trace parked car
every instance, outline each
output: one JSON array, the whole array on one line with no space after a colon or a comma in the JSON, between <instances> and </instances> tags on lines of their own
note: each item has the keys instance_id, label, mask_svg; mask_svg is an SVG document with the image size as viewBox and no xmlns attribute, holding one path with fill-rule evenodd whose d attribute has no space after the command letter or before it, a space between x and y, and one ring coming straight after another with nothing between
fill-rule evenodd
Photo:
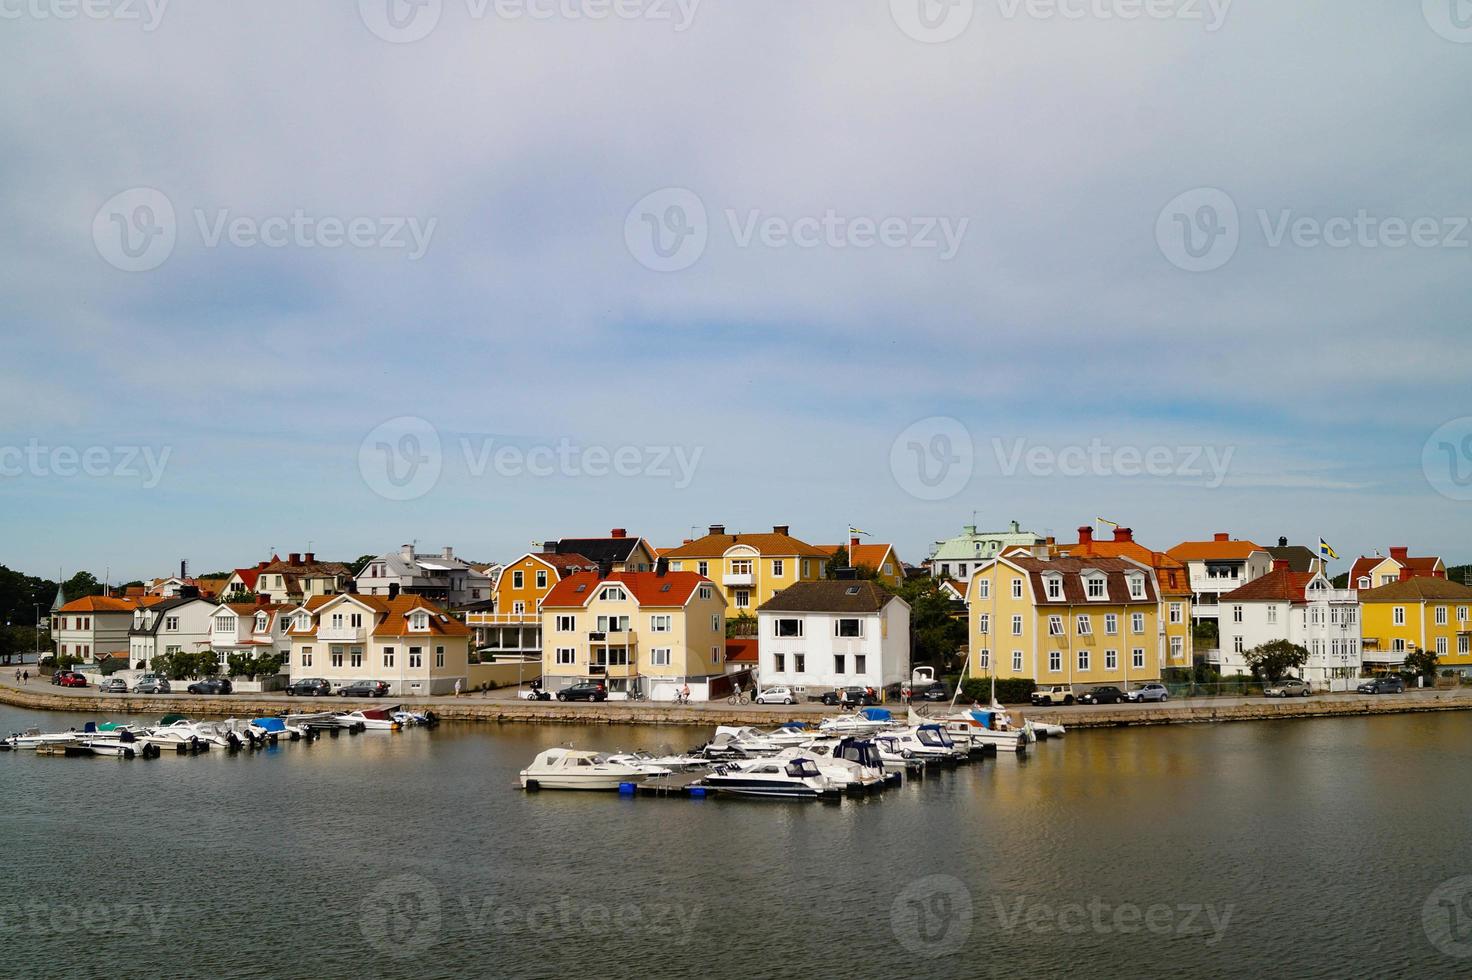
<instances>
[{"instance_id":1,"label":"parked car","mask_svg":"<svg viewBox=\"0 0 1472 980\"><path fill-rule=\"evenodd\" d=\"M145 674L138 680L133 689L134 693L150 694L171 693L169 681L161 676L152 674Z\"/></svg>"},{"instance_id":2,"label":"parked car","mask_svg":"<svg viewBox=\"0 0 1472 980\"><path fill-rule=\"evenodd\" d=\"M286 688L286 695L291 696L328 696L332 693L330 683L324 678L304 678L293 683Z\"/></svg>"},{"instance_id":3,"label":"parked car","mask_svg":"<svg viewBox=\"0 0 1472 980\"><path fill-rule=\"evenodd\" d=\"M1264 689L1264 697L1283 697L1298 696L1307 697L1312 693L1310 684L1302 679L1294 678L1287 678L1279 683Z\"/></svg>"},{"instance_id":4,"label":"parked car","mask_svg":"<svg viewBox=\"0 0 1472 980\"><path fill-rule=\"evenodd\" d=\"M1356 689L1359 694L1405 693L1405 686L1403 679L1394 675L1384 675L1361 684Z\"/></svg>"},{"instance_id":5,"label":"parked car","mask_svg":"<svg viewBox=\"0 0 1472 980\"><path fill-rule=\"evenodd\" d=\"M1136 703L1155 702L1166 702L1169 697L1168 691L1164 685L1158 682L1146 682L1127 692L1126 697L1128 701Z\"/></svg>"},{"instance_id":6,"label":"parked car","mask_svg":"<svg viewBox=\"0 0 1472 980\"><path fill-rule=\"evenodd\" d=\"M126 683L120 678L113 677L105 679L98 685L98 690L103 693L127 693L128 689Z\"/></svg>"},{"instance_id":7,"label":"parked car","mask_svg":"<svg viewBox=\"0 0 1472 980\"><path fill-rule=\"evenodd\" d=\"M1075 703L1075 695L1070 685L1049 685L1033 691L1030 696L1031 704L1036 705L1054 705L1058 704L1071 705Z\"/></svg>"},{"instance_id":8,"label":"parked car","mask_svg":"<svg viewBox=\"0 0 1472 980\"><path fill-rule=\"evenodd\" d=\"M878 698L869 692L867 688L860 686L850 686L833 691L825 691L821 697L821 703L830 706L840 706L849 707L878 705Z\"/></svg>"},{"instance_id":9,"label":"parked car","mask_svg":"<svg viewBox=\"0 0 1472 980\"><path fill-rule=\"evenodd\" d=\"M937 681L925 687L912 693L912 700L920 700L928 702L943 702L951 700L952 695L945 682Z\"/></svg>"},{"instance_id":10,"label":"parked car","mask_svg":"<svg viewBox=\"0 0 1472 980\"><path fill-rule=\"evenodd\" d=\"M1079 702L1085 704L1116 704L1124 702L1126 698L1125 693L1116 686L1108 685L1093 687L1079 696Z\"/></svg>"},{"instance_id":11,"label":"parked car","mask_svg":"<svg viewBox=\"0 0 1472 980\"><path fill-rule=\"evenodd\" d=\"M386 697L391 688L387 682L379 681L368 681L358 681L340 688L337 692L339 696L350 697Z\"/></svg>"},{"instance_id":12,"label":"parked car","mask_svg":"<svg viewBox=\"0 0 1472 980\"><path fill-rule=\"evenodd\" d=\"M230 681L224 678L212 678L188 685L187 692L191 694L216 695L227 695L233 693L233 687Z\"/></svg>"},{"instance_id":13,"label":"parked car","mask_svg":"<svg viewBox=\"0 0 1472 980\"><path fill-rule=\"evenodd\" d=\"M598 702L606 701L608 697L606 686L600 681L583 681L562 689L556 693L556 699L563 702L584 700Z\"/></svg>"},{"instance_id":14,"label":"parked car","mask_svg":"<svg viewBox=\"0 0 1472 980\"><path fill-rule=\"evenodd\" d=\"M57 675L56 683L63 687L72 688L85 688L89 686L87 679L83 674L72 671L62 671Z\"/></svg>"},{"instance_id":15,"label":"parked car","mask_svg":"<svg viewBox=\"0 0 1472 980\"><path fill-rule=\"evenodd\" d=\"M794 693L789 687L770 687L757 694L754 700L759 704L766 704L773 703L789 705L797 703Z\"/></svg>"}]
</instances>

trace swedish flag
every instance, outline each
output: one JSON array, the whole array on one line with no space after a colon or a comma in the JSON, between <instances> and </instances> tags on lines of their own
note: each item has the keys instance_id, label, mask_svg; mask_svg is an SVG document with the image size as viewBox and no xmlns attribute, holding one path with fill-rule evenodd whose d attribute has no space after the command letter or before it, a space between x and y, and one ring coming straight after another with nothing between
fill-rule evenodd
<instances>
[{"instance_id":1,"label":"swedish flag","mask_svg":"<svg viewBox=\"0 0 1472 980\"><path fill-rule=\"evenodd\" d=\"M850 536L861 535L868 536L869 532L858 529L850 525L849 530Z\"/></svg>"},{"instance_id":2,"label":"swedish flag","mask_svg":"<svg viewBox=\"0 0 1472 980\"><path fill-rule=\"evenodd\" d=\"M1322 559L1338 559L1339 555L1321 536L1319 539L1319 554Z\"/></svg>"}]
</instances>

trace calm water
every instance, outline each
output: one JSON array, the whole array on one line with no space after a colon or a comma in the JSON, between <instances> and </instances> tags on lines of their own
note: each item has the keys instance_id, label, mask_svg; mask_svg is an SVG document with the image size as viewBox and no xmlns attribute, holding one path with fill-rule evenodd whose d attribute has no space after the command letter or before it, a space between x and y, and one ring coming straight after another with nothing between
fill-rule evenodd
<instances>
[{"instance_id":1,"label":"calm water","mask_svg":"<svg viewBox=\"0 0 1472 980\"><path fill-rule=\"evenodd\" d=\"M517 770L541 748L570 741L591 748L684 747L704 739L705 730L485 726L340 738L259 753L125 762L0 754L0 836L6 867L0 882L0 974L16 976L617 976L996 977L1109 976L1469 976L1472 884L1449 880L1472 872L1472 714L1084 733L1040 745L1026 762L1009 758L931 776L878 798L836 805L642 799L513 790ZM32 724L65 729L79 719L0 709L0 732Z\"/></svg>"}]
</instances>

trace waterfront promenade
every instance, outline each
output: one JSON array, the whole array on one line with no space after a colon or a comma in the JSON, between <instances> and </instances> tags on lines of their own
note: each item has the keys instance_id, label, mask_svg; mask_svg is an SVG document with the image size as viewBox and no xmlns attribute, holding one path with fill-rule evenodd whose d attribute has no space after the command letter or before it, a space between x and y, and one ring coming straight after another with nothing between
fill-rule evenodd
<instances>
[{"instance_id":1,"label":"waterfront promenade","mask_svg":"<svg viewBox=\"0 0 1472 980\"><path fill-rule=\"evenodd\" d=\"M1013 707L1013 715L1061 724L1071 729L1356 716L1441 711L1472 710L1472 689L1414 690L1401 695L1329 694L1290 700L1242 697L1212 697L1170 701L1163 704L1053 707L1049 708ZM835 713L833 708L814 703L795 705L730 705L724 700L686 705L644 702L531 702L516 699L512 688L492 692L427 698L388 699L413 708L432 710L443 719L481 722L672 725L751 725L768 728L790 719L813 720ZM105 694L95 691L63 690L33 676L29 685L17 685L11 675L0 677L0 703L39 710L80 712L93 715L181 713L199 717L254 717L285 712L342 711L385 703L376 699L346 698L309 698L251 694L226 696ZM930 705L928 713L940 713L947 705ZM891 710L904 711L904 704L890 704Z\"/></svg>"}]
</instances>

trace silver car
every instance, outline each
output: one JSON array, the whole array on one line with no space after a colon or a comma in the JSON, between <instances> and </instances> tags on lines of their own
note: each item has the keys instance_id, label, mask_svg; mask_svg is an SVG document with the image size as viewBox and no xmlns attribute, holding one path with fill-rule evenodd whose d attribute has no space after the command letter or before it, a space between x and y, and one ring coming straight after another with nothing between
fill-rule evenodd
<instances>
[{"instance_id":1,"label":"silver car","mask_svg":"<svg viewBox=\"0 0 1472 980\"><path fill-rule=\"evenodd\" d=\"M1137 703L1152 702L1164 702L1168 700L1169 694L1165 686L1158 682L1146 682L1127 692L1126 697L1128 701Z\"/></svg>"},{"instance_id":2,"label":"silver car","mask_svg":"<svg viewBox=\"0 0 1472 980\"><path fill-rule=\"evenodd\" d=\"M1294 678L1287 678L1279 683L1265 688L1264 697L1279 697L1283 698L1299 696L1306 697L1312 693L1310 684L1302 679Z\"/></svg>"}]
</instances>

